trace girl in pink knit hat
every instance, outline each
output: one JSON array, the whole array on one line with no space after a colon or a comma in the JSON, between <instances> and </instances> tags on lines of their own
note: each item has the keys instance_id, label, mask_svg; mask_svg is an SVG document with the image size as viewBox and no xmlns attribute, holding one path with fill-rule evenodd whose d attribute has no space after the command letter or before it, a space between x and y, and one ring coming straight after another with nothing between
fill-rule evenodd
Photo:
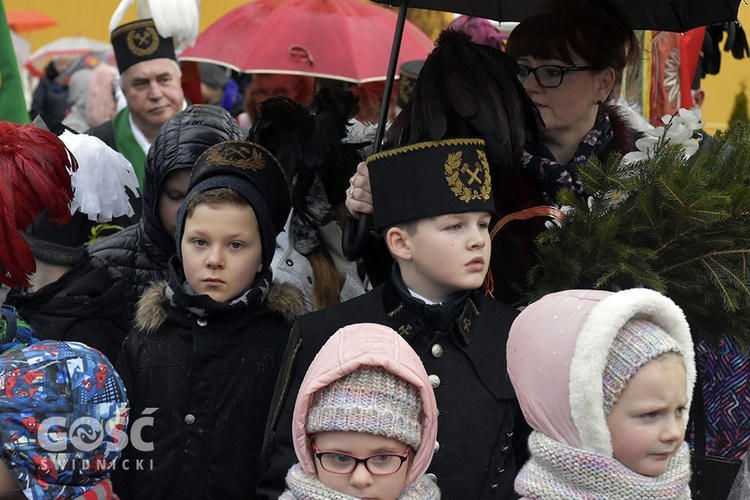
<instances>
[{"instance_id":1,"label":"girl in pink knit hat","mask_svg":"<svg viewBox=\"0 0 750 500\"><path fill-rule=\"evenodd\" d=\"M297 396L293 420L293 443L299 462L290 469L286 478L288 489L280 499L341 500L364 498L384 500L409 499L429 500L441 498L437 483L424 474L432 458L437 432L437 409L434 394L426 372L419 357L395 331L383 325L361 323L339 329L321 349L307 371Z\"/></svg>"},{"instance_id":2,"label":"girl in pink knit hat","mask_svg":"<svg viewBox=\"0 0 750 500\"><path fill-rule=\"evenodd\" d=\"M689 499L689 450L684 440L688 411L696 376L693 347L688 324L680 308L666 297L652 290L632 289L615 293L591 290L572 290L550 294L525 308L512 325L507 346L508 371L524 415L534 430L529 438L530 458L516 478L515 489L525 498L552 498Z\"/></svg>"}]
</instances>

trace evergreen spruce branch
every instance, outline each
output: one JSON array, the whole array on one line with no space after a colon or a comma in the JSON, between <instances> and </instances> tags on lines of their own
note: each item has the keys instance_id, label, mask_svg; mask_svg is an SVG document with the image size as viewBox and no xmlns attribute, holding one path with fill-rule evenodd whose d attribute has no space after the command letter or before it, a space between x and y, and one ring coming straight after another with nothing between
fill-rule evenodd
<instances>
[{"instance_id":1,"label":"evergreen spruce branch","mask_svg":"<svg viewBox=\"0 0 750 500\"><path fill-rule=\"evenodd\" d=\"M629 164L616 155L603 164L594 158L579 169L586 195L577 198L569 189L559 192L558 202L574 209L564 227L543 232L536 240L540 263L527 275L532 297L570 287L590 287L615 290L635 286L645 286L667 293L685 310L697 338L717 338L725 332L743 342L750 340L750 145L750 125L718 133L713 147L702 150L686 161L682 146L661 141L652 158Z\"/></svg>"},{"instance_id":2,"label":"evergreen spruce branch","mask_svg":"<svg viewBox=\"0 0 750 500\"><path fill-rule=\"evenodd\" d=\"M716 265L716 269L722 272L725 278L729 280L733 288L739 292L744 296L750 299L750 281L748 281L746 275L744 278L732 270L730 266L724 264L715 258L709 259ZM747 275L746 270L743 270L743 274ZM747 256L750 252L746 252Z\"/></svg>"},{"instance_id":3,"label":"evergreen spruce branch","mask_svg":"<svg viewBox=\"0 0 750 500\"><path fill-rule=\"evenodd\" d=\"M736 250L714 251L698 256L692 258L686 261L675 264L662 269L656 274L660 275L671 272L682 267L688 266L693 263L702 261L713 257L726 256L732 256L730 255L746 257L750 256L750 249L738 249ZM750 296L750 290L747 295ZM742 267L746 269L746 265Z\"/></svg>"},{"instance_id":4,"label":"evergreen spruce branch","mask_svg":"<svg viewBox=\"0 0 750 500\"><path fill-rule=\"evenodd\" d=\"M709 259L701 261L701 262L708 273L714 286L721 294L724 310L729 313L736 312L739 308L739 304L735 303L732 296L731 290L726 286L724 281L721 277L718 269L710 265L707 261Z\"/></svg>"}]
</instances>

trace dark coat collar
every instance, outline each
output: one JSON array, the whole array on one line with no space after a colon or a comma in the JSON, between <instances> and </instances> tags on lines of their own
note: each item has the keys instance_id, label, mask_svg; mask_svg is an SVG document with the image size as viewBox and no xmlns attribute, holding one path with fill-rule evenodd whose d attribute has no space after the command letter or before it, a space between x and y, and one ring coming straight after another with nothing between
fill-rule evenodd
<instances>
[{"instance_id":1,"label":"dark coat collar","mask_svg":"<svg viewBox=\"0 0 750 500\"><path fill-rule=\"evenodd\" d=\"M478 290L459 292L453 295L440 304L428 305L421 301L412 297L402 280L398 267L394 264L392 279L386 283L383 293L383 298L386 314L392 327L408 341L417 336L427 332L448 331L456 336L462 346L468 346L472 338L472 327L480 313L479 305L482 292Z\"/></svg>"}]
</instances>

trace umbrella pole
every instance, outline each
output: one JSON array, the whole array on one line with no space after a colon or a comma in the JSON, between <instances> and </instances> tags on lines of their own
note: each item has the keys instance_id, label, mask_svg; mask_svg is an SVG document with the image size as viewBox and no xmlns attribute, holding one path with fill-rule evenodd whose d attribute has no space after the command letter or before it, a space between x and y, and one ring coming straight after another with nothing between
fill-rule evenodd
<instances>
[{"instance_id":1,"label":"umbrella pole","mask_svg":"<svg viewBox=\"0 0 750 500\"><path fill-rule=\"evenodd\" d=\"M405 26L409 0L402 0L397 21L386 79L378 126L376 130L375 143L375 153L379 152L381 147L386 128L392 90L395 79L396 68Z\"/></svg>"},{"instance_id":2,"label":"umbrella pole","mask_svg":"<svg viewBox=\"0 0 750 500\"><path fill-rule=\"evenodd\" d=\"M388 69L378 125L375 136L374 149L375 154L380 151L386 127L390 102L400 48L406 21L406 16L408 9L408 0L402 0L396 26ZM370 231L372 223L372 217L368 214L361 214L358 220L348 215L343 221L342 234L342 250L345 257L351 261L357 260L362 254L370 238Z\"/></svg>"}]
</instances>

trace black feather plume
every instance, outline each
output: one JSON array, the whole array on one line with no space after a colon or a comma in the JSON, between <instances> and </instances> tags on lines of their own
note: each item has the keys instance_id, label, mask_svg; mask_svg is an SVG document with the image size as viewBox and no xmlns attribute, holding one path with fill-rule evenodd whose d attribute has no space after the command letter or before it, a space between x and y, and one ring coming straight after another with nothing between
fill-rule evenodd
<instances>
[{"instance_id":1,"label":"black feather plume","mask_svg":"<svg viewBox=\"0 0 750 500\"><path fill-rule=\"evenodd\" d=\"M312 228L323 223L328 209L338 201L339 191L344 194L348 180L356 167L359 157L352 158L346 151L347 146L341 142L346 136L348 121L358 112L358 99L351 92L324 88L317 93L311 106L306 108L286 97L272 98L260 104L260 118L250 131L247 140L261 144L270 150L278 159L291 182L293 208L295 215ZM320 192L325 193L325 200L316 200ZM327 207L321 210L321 203Z\"/></svg>"},{"instance_id":2,"label":"black feather plume","mask_svg":"<svg viewBox=\"0 0 750 500\"><path fill-rule=\"evenodd\" d=\"M525 141L536 143L539 139L542 120L517 78L518 67L515 61L502 52L490 47L472 43L469 34L445 29L437 40L436 47L426 60L414 87L412 98L389 130L386 144L390 146L466 135L484 138L487 145L490 162L497 174L518 169Z\"/></svg>"}]
</instances>

